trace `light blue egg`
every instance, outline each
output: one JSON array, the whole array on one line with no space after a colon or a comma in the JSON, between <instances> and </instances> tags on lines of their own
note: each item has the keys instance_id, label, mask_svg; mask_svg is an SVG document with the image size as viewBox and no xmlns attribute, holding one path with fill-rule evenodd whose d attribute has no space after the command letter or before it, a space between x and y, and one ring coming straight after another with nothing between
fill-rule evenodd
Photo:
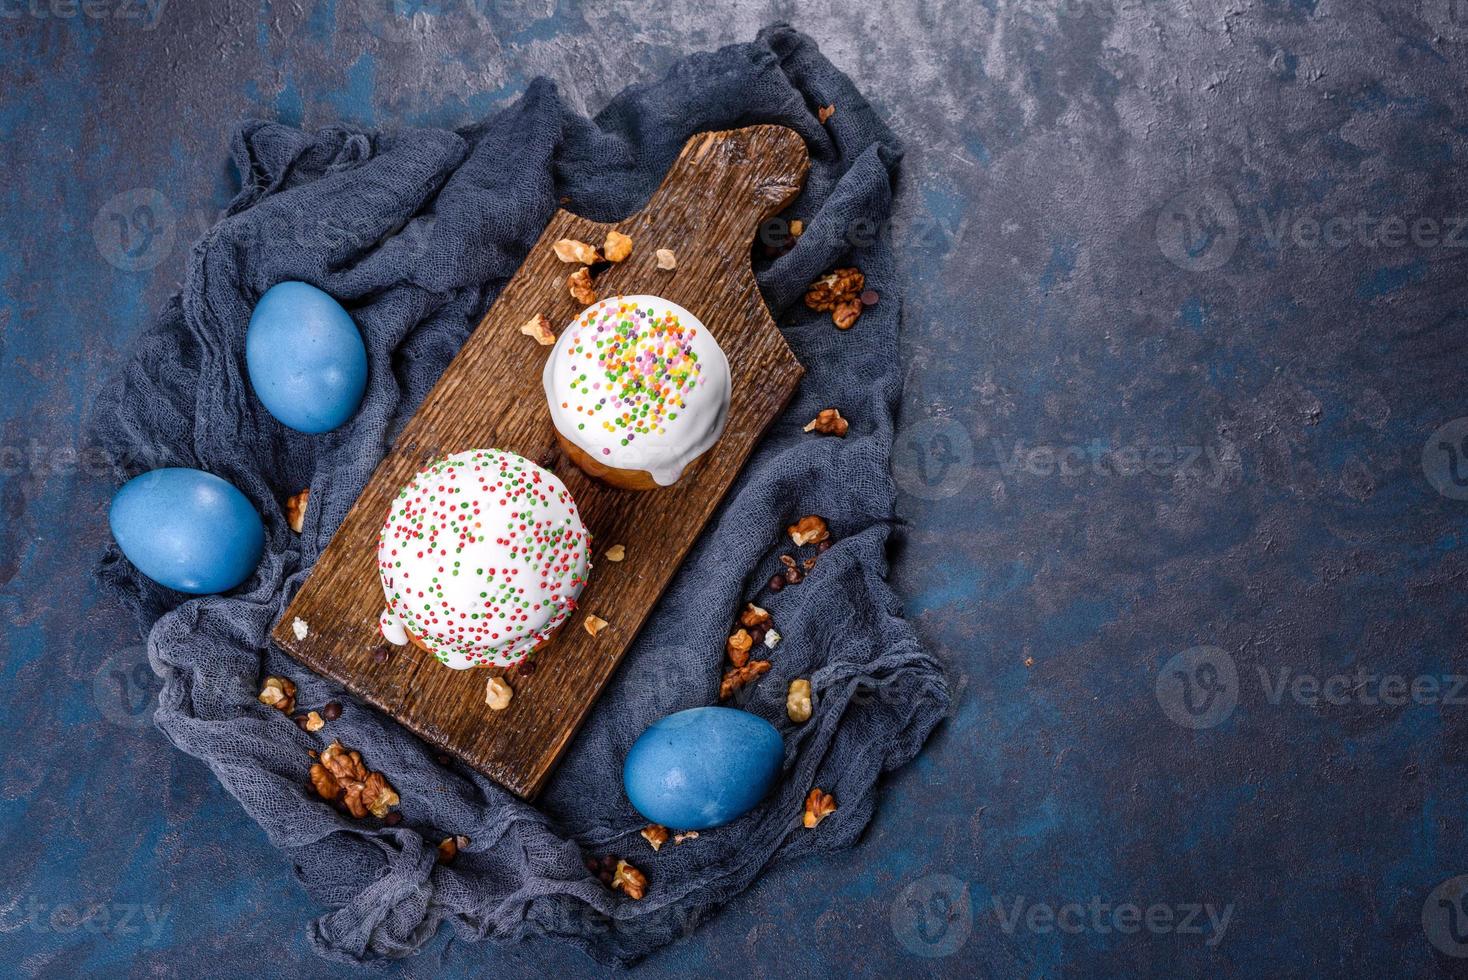
<instances>
[{"instance_id":1,"label":"light blue egg","mask_svg":"<svg viewBox=\"0 0 1468 980\"><path fill-rule=\"evenodd\" d=\"M783 742L777 730L765 720L748 712L722 707L700 707L675 713L652 724L634 743L624 763L624 788L633 806L648 820L676 830L702 830L733 821L760 802L779 773L783 759Z\"/></svg>"},{"instance_id":2,"label":"light blue egg","mask_svg":"<svg viewBox=\"0 0 1468 980\"><path fill-rule=\"evenodd\" d=\"M252 389L271 415L290 428L307 433L322 433L336 428L352 417L359 408L367 382L367 353L354 320L338 302L322 290L303 282L284 282L271 287L256 304L246 335L246 361Z\"/></svg>"},{"instance_id":3,"label":"light blue egg","mask_svg":"<svg viewBox=\"0 0 1468 980\"><path fill-rule=\"evenodd\" d=\"M113 537L128 560L151 579L167 587L186 593L208 594L226 591L243 582L255 569L263 552L264 532L261 519L244 494L228 482L212 474L189 468L166 468L149 471L127 482L114 496L108 516Z\"/></svg>"}]
</instances>

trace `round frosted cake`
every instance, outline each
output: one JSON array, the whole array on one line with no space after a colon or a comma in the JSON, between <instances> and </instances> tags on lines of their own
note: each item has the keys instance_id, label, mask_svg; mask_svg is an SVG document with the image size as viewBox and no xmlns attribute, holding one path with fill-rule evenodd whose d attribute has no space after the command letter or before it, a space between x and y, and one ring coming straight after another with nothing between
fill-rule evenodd
<instances>
[{"instance_id":1,"label":"round frosted cake","mask_svg":"<svg viewBox=\"0 0 1468 980\"><path fill-rule=\"evenodd\" d=\"M451 668L512 666L546 643L571 615L588 574L591 540L569 492L555 475L518 455L497 450L470 450L439 460L418 473L395 499L379 537L378 565L387 605L381 620L382 634L393 643L414 642Z\"/></svg>"},{"instance_id":2,"label":"round frosted cake","mask_svg":"<svg viewBox=\"0 0 1468 980\"><path fill-rule=\"evenodd\" d=\"M698 318L679 305L652 295L609 297L589 307L560 334L544 368L543 381L551 416L563 449L585 472L628 490L671 486L719 439L727 418L731 389L728 361L716 340Z\"/></svg>"}]
</instances>

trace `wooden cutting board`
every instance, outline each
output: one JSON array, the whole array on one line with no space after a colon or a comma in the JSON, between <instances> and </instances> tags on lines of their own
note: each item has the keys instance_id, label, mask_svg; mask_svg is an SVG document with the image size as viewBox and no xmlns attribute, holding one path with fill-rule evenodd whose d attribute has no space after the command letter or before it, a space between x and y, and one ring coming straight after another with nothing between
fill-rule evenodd
<instances>
[{"instance_id":1,"label":"wooden cutting board","mask_svg":"<svg viewBox=\"0 0 1468 980\"><path fill-rule=\"evenodd\" d=\"M388 452L273 632L273 640L308 667L339 682L431 743L451 753L523 798L534 798L765 429L787 405L804 371L777 330L756 286L750 259L756 228L797 196L809 165L803 139L786 127L763 125L692 137L643 211L615 224L597 223L559 209L524 262ZM452 670L411 646L393 648L386 660L374 655L386 646L377 628L384 601L375 563L378 534L396 492L430 460L475 447L510 450L552 468L571 491L594 538L594 569L575 614L553 644L539 654L533 674L487 669ZM610 488L584 475L559 453L541 387L542 365L552 349L519 332L520 325L541 312L560 330L584 308L570 297L564 279L579 266L559 262L550 244L565 237L600 246L612 228L633 238L632 256L595 273L596 295L654 293L697 314L719 341L731 362L732 400L726 430L700 466L674 487L639 493ZM485 703L486 679L503 673L515 692L508 709L492 712ZM655 250L672 249L678 262L674 272L656 269ZM588 613L611 624L594 637L582 627ZM614 543L625 546L626 560L615 564L602 556ZM306 623L306 636L296 637L295 620Z\"/></svg>"}]
</instances>

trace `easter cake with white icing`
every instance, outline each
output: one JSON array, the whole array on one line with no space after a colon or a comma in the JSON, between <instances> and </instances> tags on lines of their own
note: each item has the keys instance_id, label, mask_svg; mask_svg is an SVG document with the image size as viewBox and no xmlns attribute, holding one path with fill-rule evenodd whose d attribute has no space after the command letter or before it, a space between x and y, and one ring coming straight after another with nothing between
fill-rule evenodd
<instances>
[{"instance_id":1,"label":"easter cake with white icing","mask_svg":"<svg viewBox=\"0 0 1468 980\"><path fill-rule=\"evenodd\" d=\"M513 666L547 643L572 614L589 571L590 538L568 489L554 474L513 453L490 449L461 452L426 466L396 497L379 535L378 566L387 605L381 620L382 633L390 642L412 642L452 668Z\"/></svg>"},{"instance_id":2,"label":"easter cake with white icing","mask_svg":"<svg viewBox=\"0 0 1468 980\"><path fill-rule=\"evenodd\" d=\"M585 309L560 335L544 367L543 382L551 417L563 450L584 471L617 487L642 490L672 485L718 441L727 420L731 391L730 372L726 356L708 328L684 307L653 295L611 296Z\"/></svg>"}]
</instances>

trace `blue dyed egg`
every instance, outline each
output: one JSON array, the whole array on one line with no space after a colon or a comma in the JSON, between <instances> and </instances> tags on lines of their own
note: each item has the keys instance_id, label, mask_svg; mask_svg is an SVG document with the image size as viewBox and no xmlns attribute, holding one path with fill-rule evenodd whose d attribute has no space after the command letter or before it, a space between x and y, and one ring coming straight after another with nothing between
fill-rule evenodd
<instances>
[{"instance_id":1,"label":"blue dyed egg","mask_svg":"<svg viewBox=\"0 0 1468 980\"><path fill-rule=\"evenodd\" d=\"M765 720L747 712L723 707L700 707L675 713L652 724L634 743L624 763L624 788L631 803L647 820L678 830L701 830L727 823L749 811L763 798L780 770L783 759L783 742L777 730Z\"/></svg>"},{"instance_id":2,"label":"blue dyed egg","mask_svg":"<svg viewBox=\"0 0 1468 980\"><path fill-rule=\"evenodd\" d=\"M127 482L114 496L108 516L113 537L126 557L145 575L164 586L186 593L205 594L227 591L244 581L255 569L263 552L264 532L261 519L244 494L228 482L212 474L189 468L166 468L149 471Z\"/></svg>"},{"instance_id":3,"label":"blue dyed egg","mask_svg":"<svg viewBox=\"0 0 1468 980\"><path fill-rule=\"evenodd\" d=\"M367 355L360 333L348 312L327 293L304 282L283 282L270 288L256 305L246 335L246 360L250 381L258 398L275 418L292 429L311 434L333 430L352 417L360 405L367 382Z\"/></svg>"}]
</instances>

